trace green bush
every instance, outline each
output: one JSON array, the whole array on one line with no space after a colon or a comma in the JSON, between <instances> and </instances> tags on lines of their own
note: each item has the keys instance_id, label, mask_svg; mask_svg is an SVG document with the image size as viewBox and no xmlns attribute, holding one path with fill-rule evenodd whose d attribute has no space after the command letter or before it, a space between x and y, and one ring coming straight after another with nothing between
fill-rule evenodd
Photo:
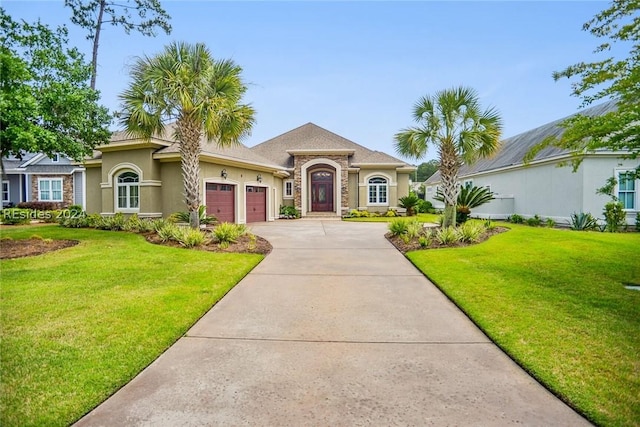
<instances>
[{"instance_id":1,"label":"green bush","mask_svg":"<svg viewBox=\"0 0 640 427\"><path fill-rule=\"evenodd\" d=\"M218 220L215 216L211 216L207 215L206 210L206 206L202 205L198 209L199 220L201 225L205 225L214 223ZM170 215L170 220L177 222L186 223L190 223L190 212L177 212Z\"/></svg>"},{"instance_id":2,"label":"green bush","mask_svg":"<svg viewBox=\"0 0 640 427\"><path fill-rule=\"evenodd\" d=\"M571 214L570 221L570 225L572 230L581 231L585 231L594 230L598 228L597 220L589 213L584 213L580 212Z\"/></svg>"},{"instance_id":3,"label":"green bush","mask_svg":"<svg viewBox=\"0 0 640 427\"><path fill-rule=\"evenodd\" d=\"M189 227L177 227L177 231L175 235L174 234L174 239L182 245L188 248L196 247L201 245L205 242L206 238L205 234L203 231Z\"/></svg>"},{"instance_id":4,"label":"green bush","mask_svg":"<svg viewBox=\"0 0 640 427\"><path fill-rule=\"evenodd\" d=\"M551 218L546 218L545 222L546 226L546 227L550 228L554 228L556 225L555 221Z\"/></svg>"},{"instance_id":5,"label":"green bush","mask_svg":"<svg viewBox=\"0 0 640 427\"><path fill-rule=\"evenodd\" d=\"M606 222L605 231L612 232L618 232L622 226L626 224L626 214L623 209L625 208L622 203L618 201L618 202L613 201L606 204L603 212Z\"/></svg>"},{"instance_id":6,"label":"green bush","mask_svg":"<svg viewBox=\"0 0 640 427\"><path fill-rule=\"evenodd\" d=\"M424 248L428 247L432 244L433 236L432 232L429 230L417 239L421 247Z\"/></svg>"},{"instance_id":7,"label":"green bush","mask_svg":"<svg viewBox=\"0 0 640 427\"><path fill-rule=\"evenodd\" d=\"M525 220L523 216L517 214L513 214L507 218L507 222L508 221L515 224L520 224L524 223Z\"/></svg>"},{"instance_id":8,"label":"green bush","mask_svg":"<svg viewBox=\"0 0 640 427\"><path fill-rule=\"evenodd\" d=\"M280 206L280 212L279 210L280 217L288 219L295 219L300 218L301 215L299 210L296 209L295 206Z\"/></svg>"},{"instance_id":9,"label":"green bush","mask_svg":"<svg viewBox=\"0 0 640 427\"><path fill-rule=\"evenodd\" d=\"M396 210L392 209L388 209L384 216L389 217L395 217L399 216Z\"/></svg>"},{"instance_id":10,"label":"green bush","mask_svg":"<svg viewBox=\"0 0 640 427\"><path fill-rule=\"evenodd\" d=\"M455 228L450 226L446 228L440 228L435 234L435 238L438 243L442 245L449 245L455 243L459 241L459 237L458 233Z\"/></svg>"},{"instance_id":11,"label":"green bush","mask_svg":"<svg viewBox=\"0 0 640 427\"><path fill-rule=\"evenodd\" d=\"M12 225L20 225L29 224L32 218L32 209L12 208L6 208L2 210L0 218L3 224Z\"/></svg>"},{"instance_id":12,"label":"green bush","mask_svg":"<svg viewBox=\"0 0 640 427\"><path fill-rule=\"evenodd\" d=\"M399 236L407 234L408 225L408 221L407 221L403 219L395 219L390 222L388 226L389 231L390 231L393 236Z\"/></svg>"},{"instance_id":13,"label":"green bush","mask_svg":"<svg viewBox=\"0 0 640 427\"><path fill-rule=\"evenodd\" d=\"M529 217L526 221L526 224L533 227L537 227L541 225L542 223L542 219L538 216L540 215L535 214L534 217L530 218Z\"/></svg>"},{"instance_id":14,"label":"green bush","mask_svg":"<svg viewBox=\"0 0 640 427\"><path fill-rule=\"evenodd\" d=\"M457 228L457 232L459 241L470 243L474 243L479 241L481 236L485 233L486 229L482 223L477 221L467 221Z\"/></svg>"},{"instance_id":15,"label":"green bush","mask_svg":"<svg viewBox=\"0 0 640 427\"><path fill-rule=\"evenodd\" d=\"M421 199L414 193L410 191L409 195L399 198L399 206L405 208L407 216L412 216L416 214L418 205Z\"/></svg>"},{"instance_id":16,"label":"green bush","mask_svg":"<svg viewBox=\"0 0 640 427\"><path fill-rule=\"evenodd\" d=\"M433 206L431 202L423 199L420 199L417 206L417 212L420 213L429 213L433 210Z\"/></svg>"},{"instance_id":17,"label":"green bush","mask_svg":"<svg viewBox=\"0 0 640 427\"><path fill-rule=\"evenodd\" d=\"M418 220L414 219L412 220L407 220L406 223L406 235L409 239L413 239L418 237L423 231L423 225Z\"/></svg>"},{"instance_id":18,"label":"green bush","mask_svg":"<svg viewBox=\"0 0 640 427\"><path fill-rule=\"evenodd\" d=\"M483 225L484 224L486 230L493 230L495 227L495 225L490 218L488 218L483 221Z\"/></svg>"},{"instance_id":19,"label":"green bush","mask_svg":"<svg viewBox=\"0 0 640 427\"><path fill-rule=\"evenodd\" d=\"M236 242L238 238L247 233L246 225L241 224L237 224L225 222L217 225L213 230L213 234L218 242L223 246L227 246L231 243Z\"/></svg>"},{"instance_id":20,"label":"green bush","mask_svg":"<svg viewBox=\"0 0 640 427\"><path fill-rule=\"evenodd\" d=\"M176 224L169 222L165 222L155 230L158 236L162 242L166 242L172 240L177 240L176 236L177 236L179 232L179 228Z\"/></svg>"}]
</instances>

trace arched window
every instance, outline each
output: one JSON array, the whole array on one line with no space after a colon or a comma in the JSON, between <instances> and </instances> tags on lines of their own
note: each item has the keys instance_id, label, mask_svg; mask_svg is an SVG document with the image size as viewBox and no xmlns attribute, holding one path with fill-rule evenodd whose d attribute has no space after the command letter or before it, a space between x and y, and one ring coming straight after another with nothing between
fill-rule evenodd
<instances>
[{"instance_id":1,"label":"arched window","mask_svg":"<svg viewBox=\"0 0 640 427\"><path fill-rule=\"evenodd\" d=\"M117 178L117 207L120 209L139 209L139 177L136 173L128 171L120 174Z\"/></svg>"},{"instance_id":2,"label":"arched window","mask_svg":"<svg viewBox=\"0 0 640 427\"><path fill-rule=\"evenodd\" d=\"M388 205L388 183L387 179L380 177L376 177L368 179L368 205Z\"/></svg>"}]
</instances>

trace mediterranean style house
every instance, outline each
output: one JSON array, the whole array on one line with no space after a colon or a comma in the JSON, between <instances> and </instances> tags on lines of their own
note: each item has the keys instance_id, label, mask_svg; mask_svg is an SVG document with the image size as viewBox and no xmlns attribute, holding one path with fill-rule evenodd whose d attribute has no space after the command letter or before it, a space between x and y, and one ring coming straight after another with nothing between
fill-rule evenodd
<instances>
[{"instance_id":1,"label":"mediterranean style house","mask_svg":"<svg viewBox=\"0 0 640 427\"><path fill-rule=\"evenodd\" d=\"M544 148L526 165L523 160L525 154L534 146L550 136L560 136L564 130L559 126L561 119L504 140L498 154L488 159L483 159L470 166L463 165L459 174L460 186L488 187L494 194L495 200L472 210L472 216L481 218L504 219L513 214L518 214L528 218L537 215L562 223L568 222L572 213L588 212L597 218L601 218L604 205L611 199L607 196L596 194L596 190L604 186L608 178L615 177L618 182L614 193L623 204L626 212L628 224L635 224L636 213L640 211L639 180L633 179L631 174L639 165L638 160L626 159L625 153L602 150L585 155L580 166L575 173L570 165L571 155L568 151L553 147ZM425 198L437 208L444 208L443 203L433 199L440 183L440 174L436 173L425 182L426 192ZM586 115L601 115L615 109L615 102L608 102L582 111Z\"/></svg>"},{"instance_id":2,"label":"mediterranean style house","mask_svg":"<svg viewBox=\"0 0 640 427\"><path fill-rule=\"evenodd\" d=\"M222 222L248 223L278 219L280 206L295 206L303 216L341 216L353 209L383 212L398 208L398 198L408 195L411 175L415 167L384 153L371 150L311 123L309 123L250 148L240 144L227 148L220 148L214 143L201 140L200 169L201 199L209 214L214 215ZM179 147L167 129L167 134L155 136L148 140L133 138L122 132L114 133L109 144L97 148L94 157L85 161L87 194L86 201L86 212L110 215L120 212L127 214L135 213L142 217L166 217L175 212L186 211L181 170Z\"/></svg>"},{"instance_id":3,"label":"mediterranean style house","mask_svg":"<svg viewBox=\"0 0 640 427\"><path fill-rule=\"evenodd\" d=\"M22 202L54 202L64 206L76 204L84 207L85 193L85 168L75 163L70 159L62 155L57 154L50 157L43 154L27 153L21 159L11 156L2 159L4 171L2 179L2 207L8 207L15 206Z\"/></svg>"}]
</instances>

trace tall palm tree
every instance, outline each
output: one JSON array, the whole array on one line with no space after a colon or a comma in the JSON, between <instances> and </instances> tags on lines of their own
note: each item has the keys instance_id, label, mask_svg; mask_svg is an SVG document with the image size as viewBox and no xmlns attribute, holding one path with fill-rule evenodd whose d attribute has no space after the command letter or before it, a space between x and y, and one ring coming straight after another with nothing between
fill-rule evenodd
<instances>
[{"instance_id":1,"label":"tall palm tree","mask_svg":"<svg viewBox=\"0 0 640 427\"><path fill-rule=\"evenodd\" d=\"M222 147L238 143L241 138L248 135L254 122L254 110L250 105L240 103L247 88L240 77L242 69L231 60L214 60L206 46L200 43L193 45L176 41L165 47L164 51L155 56L138 58L131 70L132 83L120 96L123 109L120 122L131 135L147 139L156 134L161 134L169 123L175 123L174 139L180 144L181 162L186 204L190 215L190 225L195 228L199 227L198 209L201 203L199 176L200 172L199 157L201 149L200 141L203 136L209 141L214 141Z\"/></svg>"},{"instance_id":2,"label":"tall palm tree","mask_svg":"<svg viewBox=\"0 0 640 427\"><path fill-rule=\"evenodd\" d=\"M488 157L498 150L502 127L502 121L498 112L492 108L482 110L475 90L463 87L439 91L433 96L422 97L414 106L413 118L419 125L403 129L395 135L395 149L398 154L411 158L420 159L426 155L429 145L433 145L438 154L445 208L443 226L456 225L456 204L458 192L458 170L463 163L471 164L479 158Z\"/></svg>"}]
</instances>

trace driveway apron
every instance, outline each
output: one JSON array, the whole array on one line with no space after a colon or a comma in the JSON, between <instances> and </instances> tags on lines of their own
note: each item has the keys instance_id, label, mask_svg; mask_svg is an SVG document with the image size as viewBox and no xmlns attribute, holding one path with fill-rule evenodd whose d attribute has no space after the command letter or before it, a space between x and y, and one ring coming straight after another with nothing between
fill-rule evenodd
<instances>
[{"instance_id":1,"label":"driveway apron","mask_svg":"<svg viewBox=\"0 0 640 427\"><path fill-rule=\"evenodd\" d=\"M270 240L274 251L180 339L141 374L76 424L80 426L223 426L246 425L273 426L427 426L462 425L495 426L513 425L544 426L554 425L577 426L590 424L531 378L489 340L485 335L402 255L384 237L387 224L332 221L296 220L252 225L253 232Z\"/></svg>"}]
</instances>

